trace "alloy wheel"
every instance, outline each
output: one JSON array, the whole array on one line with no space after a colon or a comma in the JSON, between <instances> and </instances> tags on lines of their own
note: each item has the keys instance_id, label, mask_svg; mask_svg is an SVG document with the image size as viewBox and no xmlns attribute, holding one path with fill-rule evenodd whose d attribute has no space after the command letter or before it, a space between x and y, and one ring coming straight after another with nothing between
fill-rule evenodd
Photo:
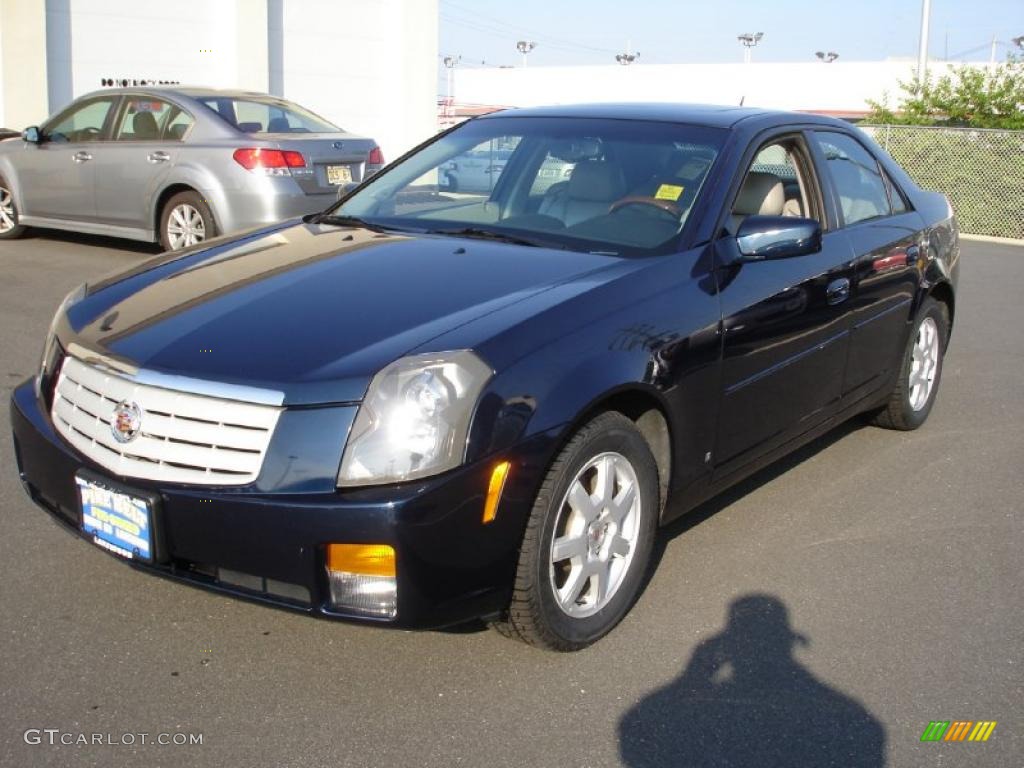
<instances>
[{"instance_id":1,"label":"alloy wheel","mask_svg":"<svg viewBox=\"0 0 1024 768\"><path fill-rule=\"evenodd\" d=\"M916 339L912 351L912 360L909 375L909 404L914 411L919 411L927 404L933 388L938 367L940 348L938 327L934 319L926 316L918 328Z\"/></svg>"},{"instance_id":2,"label":"alloy wheel","mask_svg":"<svg viewBox=\"0 0 1024 768\"><path fill-rule=\"evenodd\" d=\"M166 227L171 250L175 250L194 245L206 239L206 224L200 212L193 206L187 203L181 203L172 209L168 218Z\"/></svg>"},{"instance_id":3,"label":"alloy wheel","mask_svg":"<svg viewBox=\"0 0 1024 768\"><path fill-rule=\"evenodd\" d=\"M13 196L10 191L4 187L0 187L0 233L5 233L11 231L17 224Z\"/></svg>"},{"instance_id":4,"label":"alloy wheel","mask_svg":"<svg viewBox=\"0 0 1024 768\"><path fill-rule=\"evenodd\" d=\"M560 504L551 544L549 562L551 587L557 604L564 613L573 618L584 618L594 615L607 606L623 582L632 562L639 536L642 507L637 475L631 463L621 453L605 452L590 459L574 477Z\"/></svg>"}]
</instances>

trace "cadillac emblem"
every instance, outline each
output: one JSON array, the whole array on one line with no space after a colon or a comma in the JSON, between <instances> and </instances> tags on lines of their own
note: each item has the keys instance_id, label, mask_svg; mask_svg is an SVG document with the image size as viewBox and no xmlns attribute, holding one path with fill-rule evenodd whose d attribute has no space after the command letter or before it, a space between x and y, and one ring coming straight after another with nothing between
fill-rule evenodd
<instances>
[{"instance_id":1,"label":"cadillac emblem","mask_svg":"<svg viewBox=\"0 0 1024 768\"><path fill-rule=\"evenodd\" d=\"M141 426L142 411L136 403L127 401L122 401L115 406L110 427L114 438L121 443L131 442L137 435Z\"/></svg>"}]
</instances>

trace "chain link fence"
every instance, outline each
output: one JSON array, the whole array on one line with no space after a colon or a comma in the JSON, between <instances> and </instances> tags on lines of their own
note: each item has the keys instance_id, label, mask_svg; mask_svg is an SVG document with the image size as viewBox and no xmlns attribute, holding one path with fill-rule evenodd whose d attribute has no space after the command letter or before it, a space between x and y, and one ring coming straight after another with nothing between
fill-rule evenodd
<instances>
[{"instance_id":1,"label":"chain link fence","mask_svg":"<svg viewBox=\"0 0 1024 768\"><path fill-rule=\"evenodd\" d=\"M956 212L961 231L972 234L1024 239L1024 131L889 125L859 126L885 148L921 187L947 194Z\"/></svg>"}]
</instances>

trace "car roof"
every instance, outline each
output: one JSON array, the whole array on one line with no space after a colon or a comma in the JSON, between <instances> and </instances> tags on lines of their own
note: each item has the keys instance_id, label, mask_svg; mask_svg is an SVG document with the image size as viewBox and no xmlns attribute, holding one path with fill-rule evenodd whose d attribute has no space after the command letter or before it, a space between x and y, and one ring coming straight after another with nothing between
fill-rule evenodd
<instances>
[{"instance_id":1,"label":"car roof","mask_svg":"<svg viewBox=\"0 0 1024 768\"><path fill-rule=\"evenodd\" d=\"M193 99L211 97L246 98L262 98L279 99L281 98L264 92L235 89L223 89L195 86L183 86L151 85L142 85L122 87L110 87L84 94L81 98L90 97L107 94L114 95L136 95L141 93L154 95L185 96Z\"/></svg>"},{"instance_id":2,"label":"car roof","mask_svg":"<svg viewBox=\"0 0 1024 768\"><path fill-rule=\"evenodd\" d=\"M593 118L671 122L722 128L731 128L744 121L755 121L766 126L799 123L819 123L827 125L849 125L833 118L809 114L740 106L672 103L594 103L509 109L484 115L477 119L502 116L533 117Z\"/></svg>"}]
</instances>

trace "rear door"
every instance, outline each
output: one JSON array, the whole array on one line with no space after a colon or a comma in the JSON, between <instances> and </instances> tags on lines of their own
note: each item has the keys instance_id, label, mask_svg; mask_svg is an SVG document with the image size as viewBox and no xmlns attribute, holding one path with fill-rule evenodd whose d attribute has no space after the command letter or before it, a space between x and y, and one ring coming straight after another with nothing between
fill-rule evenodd
<instances>
[{"instance_id":1,"label":"rear door","mask_svg":"<svg viewBox=\"0 0 1024 768\"><path fill-rule=\"evenodd\" d=\"M786 199L780 203L777 189L763 201L740 190L733 203L730 231L723 236L732 238L743 216L761 214L817 218L824 232L821 252L790 258L719 268L719 290L723 313L722 402L715 456L715 477L725 477L762 455L816 426L835 412L839 402L849 339L848 295L852 272L852 254L846 234L836 228L833 211L824 196L805 136L795 133L763 143L749 169L763 188L781 184Z\"/></svg>"},{"instance_id":2,"label":"rear door","mask_svg":"<svg viewBox=\"0 0 1024 768\"><path fill-rule=\"evenodd\" d=\"M42 142L27 149L19 166L19 177L24 215L76 221L94 221L96 213L94 190L95 184L95 161L109 143L109 133L119 96L109 95L76 102L44 126Z\"/></svg>"},{"instance_id":3,"label":"rear door","mask_svg":"<svg viewBox=\"0 0 1024 768\"><path fill-rule=\"evenodd\" d=\"M814 137L843 228L855 257L852 280L850 306L851 318L849 355L843 382L843 398L851 405L888 387L900 364L912 303L919 281L917 261L920 255L920 219L865 145L853 135L840 131L814 131Z\"/></svg>"},{"instance_id":4,"label":"rear door","mask_svg":"<svg viewBox=\"0 0 1024 768\"><path fill-rule=\"evenodd\" d=\"M96 178L96 216L102 223L145 230L155 229L154 208L157 195L182 149L182 138L193 121L190 115L165 100L142 94L132 94L124 98L114 126L113 138L94 159Z\"/></svg>"}]
</instances>

